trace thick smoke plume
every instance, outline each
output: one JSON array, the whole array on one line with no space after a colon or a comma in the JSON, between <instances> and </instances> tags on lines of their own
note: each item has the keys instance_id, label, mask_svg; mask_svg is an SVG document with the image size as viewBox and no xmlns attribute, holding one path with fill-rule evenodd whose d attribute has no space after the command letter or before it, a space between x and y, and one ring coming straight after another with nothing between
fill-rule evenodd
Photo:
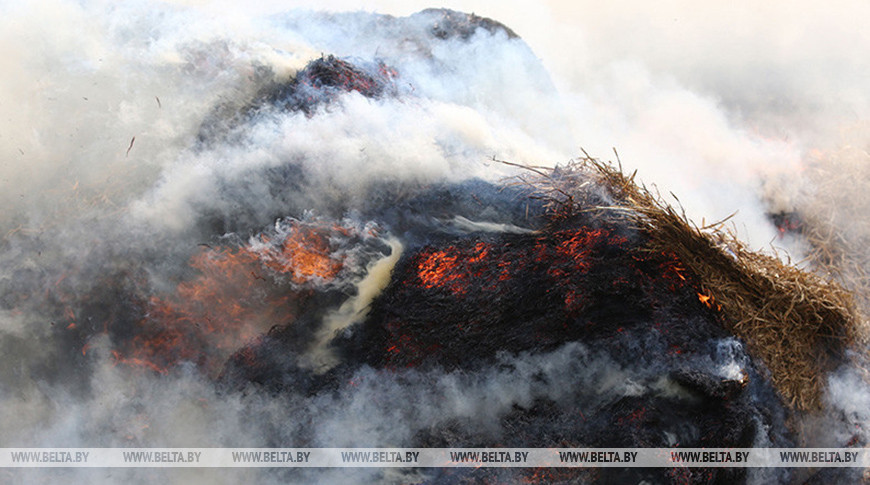
<instances>
[{"instance_id":1,"label":"thick smoke plume","mask_svg":"<svg viewBox=\"0 0 870 485\"><path fill-rule=\"evenodd\" d=\"M560 413L569 407L622 420L615 438L662 447L693 434L651 407L638 423L627 419L651 398L689 402L726 395L733 446L837 446L866 441L868 387L864 378L865 344L825 382L822 411L792 414L741 341L717 327L691 287L679 285L669 259L632 260L639 237L632 229L585 226L548 233L543 204L500 182L517 171L497 159L550 168L577 155L581 147L605 158L615 145L625 168L678 202L699 225L729 217L732 230L753 249L790 255L794 261L855 291L860 310L868 312L866 198L868 95L867 5L852 2L701 8L687 2L610 4L569 2L448 5L489 18L388 2L365 11L335 1L322 13L281 5L182 5L143 1L115 3L55 1L0 5L0 43L4 48L0 130L0 351L0 433L2 446L189 446L194 447L491 445L522 437L521 446L589 442L608 426L577 427ZM561 269L587 262L563 252L594 244L599 230L609 238L589 254L625 261L624 273L646 279L616 284L601 294L651 297L657 291L673 291L675 303L649 312L657 319L690 313L700 330L689 343L663 336L671 321L609 320L575 339L529 342L520 334L467 360L433 357L438 365L415 366L417 359L466 347L430 349L429 325L462 324L466 309L450 298L488 298L488 290L463 286L473 279L501 286L501 276L534 278L562 289L533 300L518 289L498 305L518 309L496 320L549 332L552 315L592 316L577 286L608 277L599 261L580 276ZM231 483L242 480L340 483L534 479L534 475L338 469L280 473L269 470L118 470L2 470L9 480L58 478L114 483L120 480ZM530 275L504 267L540 253L558 255L561 266ZM800 481L800 473L757 470L719 479ZM686 404L679 416L709 430L720 426ZM452 312L434 324L415 310L435 307ZM485 251L503 265L497 271L480 265ZM615 475L611 479L657 480L663 476ZM617 348L626 355L608 353L582 340ZM640 424L663 421L659 434ZM409 351L393 356L383 342Z\"/></svg>"}]
</instances>

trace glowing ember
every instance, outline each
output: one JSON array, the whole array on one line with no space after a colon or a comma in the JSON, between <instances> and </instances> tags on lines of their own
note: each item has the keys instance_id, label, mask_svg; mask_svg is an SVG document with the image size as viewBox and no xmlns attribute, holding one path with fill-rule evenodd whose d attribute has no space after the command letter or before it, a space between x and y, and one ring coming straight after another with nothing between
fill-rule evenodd
<instances>
[{"instance_id":1,"label":"glowing ember","mask_svg":"<svg viewBox=\"0 0 870 485\"><path fill-rule=\"evenodd\" d=\"M576 228L521 235L502 235L495 239L459 239L448 245L424 247L409 257L405 266L398 268L397 278L403 282L388 290L389 296L372 313L382 326L372 337L382 353L370 364L394 368L423 365L433 362L449 367L467 358L484 359L503 351L522 351L528 348L547 349L566 341L600 339L612 346L630 345L634 334L653 322L654 333L668 342L662 352L673 358L689 355L696 351L686 337L688 331L681 326L698 310L699 294L710 297L707 303L714 309L719 307L674 254L637 248L637 243L606 228L582 226ZM489 342L493 331L503 336L499 344Z\"/></svg>"},{"instance_id":2,"label":"glowing ember","mask_svg":"<svg viewBox=\"0 0 870 485\"><path fill-rule=\"evenodd\" d=\"M267 267L279 273L284 273L290 275L293 281L300 284L314 279L325 280L332 280L342 268L342 262L333 256L326 234L315 228L307 226L297 226L295 230L286 238L280 248L269 247L257 253L256 257L261 258ZM263 242L268 243L268 238L264 238Z\"/></svg>"},{"instance_id":3,"label":"glowing ember","mask_svg":"<svg viewBox=\"0 0 870 485\"><path fill-rule=\"evenodd\" d=\"M418 275L423 286L427 288L444 287L449 288L454 295L464 294L467 290L466 281L471 275L469 266L460 265L460 254L451 254L450 249L441 251L435 251L424 256L418 264ZM484 248L466 262L471 265L482 260L488 252Z\"/></svg>"},{"instance_id":4,"label":"glowing ember","mask_svg":"<svg viewBox=\"0 0 870 485\"><path fill-rule=\"evenodd\" d=\"M606 259L614 254L624 254L626 238L613 235L607 229L580 228L530 236L508 237L499 244L481 240L461 241L456 244L439 248L424 248L409 260L412 277L406 290L415 294L410 300L433 298L446 305L449 298L470 303L461 316L450 329L470 341L485 337L487 330L486 322L494 318L483 308L494 304L497 313L505 315L531 308L524 302L527 285L535 288L534 306L545 306L560 313L559 317L543 319L532 333L536 343L543 345L554 339L558 340L577 331L581 327L568 321L581 315L593 299L591 295L598 284L589 282L591 268L605 263ZM391 319L384 329L391 335L386 339L385 354L388 366L416 365L424 359L443 354L441 339L429 339L429 333L401 319ZM601 283L618 291L634 279L626 275ZM444 322L421 322L422 326L436 328Z\"/></svg>"},{"instance_id":5,"label":"glowing ember","mask_svg":"<svg viewBox=\"0 0 870 485\"><path fill-rule=\"evenodd\" d=\"M343 257L330 242L332 236L351 236L353 231L337 226L325 226L291 221L280 238L261 237L242 247L204 248L190 259L189 266L196 271L196 277L178 284L174 294L150 299L145 317L138 322L135 336L112 355L117 363L147 368L163 374L182 361L192 362L211 373L217 372L231 353L263 333L277 322L289 322L296 313L296 305L310 293L310 286L331 282L344 267Z\"/></svg>"},{"instance_id":6,"label":"glowing ember","mask_svg":"<svg viewBox=\"0 0 870 485\"><path fill-rule=\"evenodd\" d=\"M431 289L448 288L455 297L466 293L471 281L485 289L496 290L500 283L512 280L515 272L523 270L530 265L545 264L548 275L563 282L571 278L574 273L588 271L588 260L595 246L600 244L621 245L625 243L624 238L615 237L603 230L580 229L559 232L551 236L539 238L534 246L496 248L490 243L479 241L471 248L452 246L439 250L425 250L420 254L416 267L421 286ZM580 300L580 291L570 291L565 303L571 305Z\"/></svg>"}]
</instances>

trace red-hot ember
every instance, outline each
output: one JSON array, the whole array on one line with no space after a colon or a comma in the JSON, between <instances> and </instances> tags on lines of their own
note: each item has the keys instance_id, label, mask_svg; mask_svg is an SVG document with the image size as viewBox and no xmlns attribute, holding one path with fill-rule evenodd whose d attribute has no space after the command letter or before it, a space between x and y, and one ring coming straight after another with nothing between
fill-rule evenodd
<instances>
[{"instance_id":1,"label":"red-hot ember","mask_svg":"<svg viewBox=\"0 0 870 485\"><path fill-rule=\"evenodd\" d=\"M560 232L546 238L541 238L532 246L495 248L492 244L480 241L470 248L453 246L442 249L424 250L419 254L416 267L421 286L428 288L446 288L457 297L467 292L469 283L485 289L496 290L500 282L511 280L516 272L532 264L547 264L547 274L558 280L569 278L571 272L588 270L588 259L594 246L603 242L612 245L625 244L624 238L611 236L608 231L580 229ZM577 301L577 295L574 291L566 300Z\"/></svg>"},{"instance_id":2,"label":"red-hot ember","mask_svg":"<svg viewBox=\"0 0 870 485\"><path fill-rule=\"evenodd\" d=\"M635 249L638 244L608 228L582 226L570 229L542 232L538 234L501 236L497 243L488 239L467 239L436 247L425 247L409 257L396 276L403 283L394 288L388 301L402 301L401 305L386 306L374 312L382 315L382 358L374 364L392 367L416 366L426 361L450 365L467 355L483 356L505 350L522 350L529 347L545 349L565 341L595 338L626 340L635 325L644 326L653 321L658 333L673 340L671 349L674 355L684 352L684 330L673 328L682 319L667 312L695 312L700 304L698 298L701 288L675 255ZM491 344L488 339L493 331L507 336L501 345Z\"/></svg>"},{"instance_id":3,"label":"red-hot ember","mask_svg":"<svg viewBox=\"0 0 870 485\"><path fill-rule=\"evenodd\" d=\"M468 308L450 329L467 341L485 337L488 331L486 322L492 320L493 315L481 313L487 308L504 313L505 318L519 307L545 305L562 316L541 322L542 326L529 325L530 338L548 342L552 339L560 340L569 325L568 320L582 313L590 302L590 288L598 286L587 281L590 268L607 260L609 251L624 252L627 240L605 229L579 228L529 236L520 236L496 244L486 241L464 241L458 244L436 248L423 248L409 260L411 273L407 292L423 294L405 297L415 301L433 299L446 303L448 298L467 302ZM441 339L415 327L435 328L444 322L407 322L400 318L391 318L384 326L390 336L386 340L386 365L414 366L426 358L436 357L443 352ZM618 288L626 285L630 278L618 277L605 282L607 287ZM526 286L532 286L541 297L526 301ZM510 328L520 331L515 323Z\"/></svg>"},{"instance_id":4,"label":"red-hot ember","mask_svg":"<svg viewBox=\"0 0 870 485\"><path fill-rule=\"evenodd\" d=\"M447 288L455 295L461 295L466 292L469 279L483 274L482 266L490 251L490 245L483 242L478 242L467 259L460 259L466 256L454 247L443 250L437 250L427 254L423 254L417 266L418 270L418 275L423 286L427 288L433 288L438 287Z\"/></svg>"}]
</instances>

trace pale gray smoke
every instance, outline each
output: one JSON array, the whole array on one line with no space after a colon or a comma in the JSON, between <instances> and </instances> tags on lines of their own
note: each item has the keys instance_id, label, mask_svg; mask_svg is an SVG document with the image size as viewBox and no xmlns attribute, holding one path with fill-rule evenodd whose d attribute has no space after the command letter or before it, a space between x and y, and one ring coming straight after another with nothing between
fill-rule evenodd
<instances>
[{"instance_id":1,"label":"pale gray smoke","mask_svg":"<svg viewBox=\"0 0 870 485\"><path fill-rule=\"evenodd\" d=\"M870 9L864 2L769 2L753 6L699 5L693 2L499 2L454 2L446 6L491 17L508 25L520 38L480 29L468 39L435 40L425 34L425 18L389 23L378 14L407 15L430 5L417 2L377 2L356 13L358 2L329 2L327 12L312 12L282 1L240 6L239 2L0 2L0 45L3 49L0 93L0 353L0 446L307 446L397 446L430 427L456 422L483 437L498 438L498 418L544 394L553 399L584 399L584 407L634 393L679 392L656 369L624 368L577 343L543 355L503 355L499 366L469 374L361 369L335 392L311 397L289 392L279 397L254 389L224 391L192 363L182 363L163 375L120 363L111 354L119 345L104 328L132 316L113 313L88 299L111 278L134 282L143 300L127 304L132 314L191 279L190 258L220 237L243 244L282 230L275 220L353 219L383 183L401 184L410 191L426 183L500 179L513 172L490 158L547 166L565 162L585 148L594 156L609 159L615 146L625 166L669 198L672 191L695 222L713 222L737 211L732 228L755 249L785 248L797 261L813 249L799 234L781 238L768 213L785 211L826 216L854 247L867 251L865 226L843 231L852 219L866 219L868 191L855 180L866 173L867 131L857 128L870 119L870 31L864 25ZM352 91L308 114L266 108L235 126L231 115L244 109L264 87L287 79L323 54L396 68L391 95L373 99ZM32 479L70 478L87 482L151 481L160 475L174 483L236 483L243 480L349 483L414 480L408 476L382 476L380 471L339 470L277 478L268 471L3 470L0 477ZM376 233L363 253L353 254L340 286L346 294L326 320L330 328L343 328L383 287L384 269L398 257L400 235ZM831 381L823 429L829 446L841 446L854 433L866 433L869 388L857 369L846 368ZM737 376L744 365L739 342L720 341L716 360L693 363L726 378ZM447 222L460 230L526 232L528 228L459 216ZM578 397L558 383L566 368L596 392ZM93 310L90 321L76 321L74 301ZM209 123L222 135L203 141L203 125ZM836 187L828 185L825 170L842 177ZM378 396L394 400L387 408Z\"/></svg>"}]
</instances>

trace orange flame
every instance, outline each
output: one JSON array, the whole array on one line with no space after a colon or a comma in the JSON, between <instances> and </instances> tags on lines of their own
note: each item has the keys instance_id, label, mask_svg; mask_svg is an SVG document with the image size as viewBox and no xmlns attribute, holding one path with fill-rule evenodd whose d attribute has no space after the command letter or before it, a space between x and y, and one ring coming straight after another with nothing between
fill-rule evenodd
<instances>
[{"instance_id":1,"label":"orange flame","mask_svg":"<svg viewBox=\"0 0 870 485\"><path fill-rule=\"evenodd\" d=\"M697 294L699 301L709 308L713 309L714 307L717 311L721 311L721 306L717 303L712 295L705 293L698 292Z\"/></svg>"},{"instance_id":2,"label":"orange flame","mask_svg":"<svg viewBox=\"0 0 870 485\"><path fill-rule=\"evenodd\" d=\"M280 249L272 248L256 256L263 259L266 266L279 273L285 273L290 275L293 281L300 284L314 279L331 280L335 278L343 266L342 262L334 258L326 234L314 227L297 225L295 229L284 241ZM266 237L262 242L269 242ZM336 226L332 229L343 229Z\"/></svg>"},{"instance_id":3,"label":"orange flame","mask_svg":"<svg viewBox=\"0 0 870 485\"><path fill-rule=\"evenodd\" d=\"M205 248L190 258L189 265L197 274L193 279L179 283L174 293L164 297L155 297L150 300L146 316L138 325L138 334L123 348L113 352L115 362L149 369L164 374L173 366L183 361L189 361L212 373L217 372L230 354L277 323L286 323L295 313L297 301L305 296L305 292L294 291L273 277L286 275L294 285L317 284L335 279L344 266L343 258L330 243L330 235L347 234L344 228L293 222L287 237L273 243L264 236L254 243L238 248Z\"/></svg>"}]
</instances>

